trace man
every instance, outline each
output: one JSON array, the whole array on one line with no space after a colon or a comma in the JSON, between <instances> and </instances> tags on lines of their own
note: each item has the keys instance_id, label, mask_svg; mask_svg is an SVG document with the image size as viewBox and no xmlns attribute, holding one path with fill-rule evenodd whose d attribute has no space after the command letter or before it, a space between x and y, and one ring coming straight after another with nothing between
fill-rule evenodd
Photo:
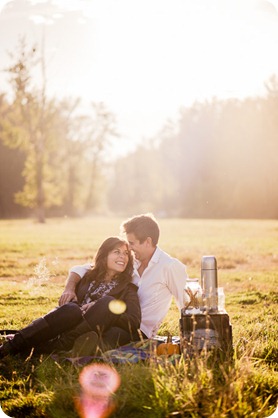
<instances>
[{"instance_id":1,"label":"man","mask_svg":"<svg viewBox=\"0 0 278 418\"><path fill-rule=\"evenodd\" d=\"M157 222L152 214L144 214L133 217L122 223L121 228L122 232L126 234L129 245L135 256L133 277L133 281L138 287L138 293L141 309L142 318L140 328L143 338L151 338L155 336L159 328L171 305L173 295L179 309L183 307L183 290L186 283L187 274L185 265L178 260L172 257L158 247L158 241L160 232L159 227ZM76 285L90 267L90 264L80 266L76 266L71 269L66 285L65 289L59 301L60 305L76 299L75 290Z\"/></svg>"}]
</instances>

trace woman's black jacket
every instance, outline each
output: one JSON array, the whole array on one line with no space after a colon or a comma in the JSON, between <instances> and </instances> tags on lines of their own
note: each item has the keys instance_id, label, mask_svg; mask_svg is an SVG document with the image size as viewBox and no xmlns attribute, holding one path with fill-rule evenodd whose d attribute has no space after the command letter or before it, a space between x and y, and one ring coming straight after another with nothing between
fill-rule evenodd
<instances>
[{"instance_id":1,"label":"woman's black jacket","mask_svg":"<svg viewBox=\"0 0 278 418\"><path fill-rule=\"evenodd\" d=\"M107 295L114 297L116 299L123 301L126 305L126 309L124 313L118 315L115 325L129 332L135 333L140 327L141 317L141 311L137 291L138 287L134 284L125 279L121 280ZM76 288L76 292L78 303L82 302L91 282L91 278L85 275L78 284Z\"/></svg>"}]
</instances>

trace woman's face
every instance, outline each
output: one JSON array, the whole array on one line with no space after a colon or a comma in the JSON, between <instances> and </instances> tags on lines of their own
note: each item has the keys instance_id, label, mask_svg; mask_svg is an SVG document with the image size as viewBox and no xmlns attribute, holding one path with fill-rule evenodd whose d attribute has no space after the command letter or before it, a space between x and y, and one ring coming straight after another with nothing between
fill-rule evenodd
<instances>
[{"instance_id":1,"label":"woman's face","mask_svg":"<svg viewBox=\"0 0 278 418\"><path fill-rule=\"evenodd\" d=\"M126 268L128 263L129 257L129 253L127 245L119 243L113 250L108 253L107 260L107 272L112 275L123 272Z\"/></svg>"}]
</instances>

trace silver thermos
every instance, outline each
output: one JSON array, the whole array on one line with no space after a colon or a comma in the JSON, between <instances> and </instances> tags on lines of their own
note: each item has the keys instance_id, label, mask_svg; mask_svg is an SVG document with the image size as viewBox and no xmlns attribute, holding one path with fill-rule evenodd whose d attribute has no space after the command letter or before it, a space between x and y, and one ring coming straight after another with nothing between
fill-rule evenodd
<instances>
[{"instance_id":1,"label":"silver thermos","mask_svg":"<svg viewBox=\"0 0 278 418\"><path fill-rule=\"evenodd\" d=\"M203 292L204 304L204 310L211 312L218 312L218 288L217 269L217 265L216 258L211 255L209 256L203 256L201 264L201 284Z\"/></svg>"}]
</instances>

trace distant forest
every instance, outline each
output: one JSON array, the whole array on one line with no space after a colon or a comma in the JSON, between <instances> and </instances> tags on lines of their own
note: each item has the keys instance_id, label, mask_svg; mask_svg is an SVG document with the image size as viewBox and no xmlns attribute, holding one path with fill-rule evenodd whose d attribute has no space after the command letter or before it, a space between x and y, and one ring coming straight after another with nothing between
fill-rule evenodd
<instances>
[{"instance_id":1,"label":"distant forest","mask_svg":"<svg viewBox=\"0 0 278 418\"><path fill-rule=\"evenodd\" d=\"M82 114L79 109L80 99L59 101L46 95L44 85L39 89L34 86L30 74L36 59L36 50L26 51L26 46L22 44L9 70L10 81L14 97L8 100L4 91L0 96L0 219L9 218L35 216L42 222L49 216L80 216L98 213L124 216L150 211L158 216L204 218L278 218L278 79L273 75L265 84L265 97L223 100L213 99L204 103L196 102L191 107L181 108L176 122L167 122L156 135L131 153L112 162L107 161L106 155L113 140L122 146L117 132L116 117L102 104L92 104L91 114Z\"/></svg>"},{"instance_id":2,"label":"distant forest","mask_svg":"<svg viewBox=\"0 0 278 418\"><path fill-rule=\"evenodd\" d=\"M233 99L224 101L214 100L204 103L195 103L192 107L181 110L178 123L164 128L149 148L140 147L132 154L116 162L114 169L114 177L110 184L109 205L114 211L123 213L127 211L134 213L150 210L165 216L212 218L278 218L278 82L273 76L266 86L267 94L264 98L249 98L243 101Z\"/></svg>"}]
</instances>

